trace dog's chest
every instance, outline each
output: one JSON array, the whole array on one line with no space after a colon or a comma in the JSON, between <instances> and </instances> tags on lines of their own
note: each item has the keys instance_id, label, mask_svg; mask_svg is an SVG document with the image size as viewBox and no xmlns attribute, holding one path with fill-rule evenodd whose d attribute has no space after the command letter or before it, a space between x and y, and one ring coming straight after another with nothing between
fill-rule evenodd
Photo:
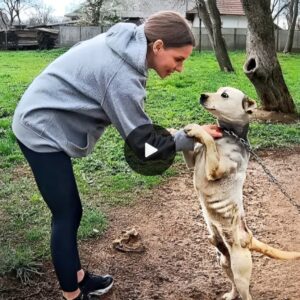
<instances>
[{"instance_id":1,"label":"dog's chest","mask_svg":"<svg viewBox=\"0 0 300 300\"><path fill-rule=\"evenodd\" d=\"M202 207L204 207L207 212L212 217L230 219L235 210L239 209L242 213L243 209L242 196L242 190L246 174L247 164L248 166L249 155L242 146L229 139L221 139L216 142L217 148L219 155L221 165L228 169L228 173L223 178L213 181L207 180L205 170L205 162L206 158L205 147L200 146L195 160L194 185L199 195Z\"/></svg>"}]
</instances>

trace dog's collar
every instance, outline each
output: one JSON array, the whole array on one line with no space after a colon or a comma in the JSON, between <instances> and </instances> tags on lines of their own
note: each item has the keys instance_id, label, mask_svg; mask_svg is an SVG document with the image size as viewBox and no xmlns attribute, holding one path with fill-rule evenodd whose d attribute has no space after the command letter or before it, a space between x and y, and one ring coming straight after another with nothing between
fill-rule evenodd
<instances>
[{"instance_id":1,"label":"dog's collar","mask_svg":"<svg viewBox=\"0 0 300 300\"><path fill-rule=\"evenodd\" d=\"M218 121L220 127L223 132L223 133L237 136L237 137L245 140L246 142L247 140L247 136L249 128L249 123L248 123L244 125L230 123L230 124L223 121ZM232 133L234 134L229 134Z\"/></svg>"}]
</instances>

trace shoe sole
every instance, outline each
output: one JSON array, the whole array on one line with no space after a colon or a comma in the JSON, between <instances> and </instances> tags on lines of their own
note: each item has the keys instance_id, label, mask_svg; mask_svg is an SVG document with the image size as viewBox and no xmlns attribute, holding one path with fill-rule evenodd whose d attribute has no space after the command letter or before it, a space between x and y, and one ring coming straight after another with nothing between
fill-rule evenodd
<instances>
[{"instance_id":1,"label":"shoe sole","mask_svg":"<svg viewBox=\"0 0 300 300\"><path fill-rule=\"evenodd\" d=\"M94 296L100 296L106 293L112 288L114 281L112 281L110 285L104 289L95 290L95 291L89 293L89 295Z\"/></svg>"}]
</instances>

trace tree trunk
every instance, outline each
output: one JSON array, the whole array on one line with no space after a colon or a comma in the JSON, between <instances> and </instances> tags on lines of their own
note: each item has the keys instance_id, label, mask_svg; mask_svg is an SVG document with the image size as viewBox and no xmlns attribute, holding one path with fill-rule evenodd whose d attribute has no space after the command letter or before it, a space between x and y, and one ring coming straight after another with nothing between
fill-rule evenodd
<instances>
[{"instance_id":1,"label":"tree trunk","mask_svg":"<svg viewBox=\"0 0 300 300\"><path fill-rule=\"evenodd\" d=\"M220 14L216 5L215 0L208 0L206 5L204 0L197 0L196 3L199 18L201 18L207 30L209 39L212 47L215 53L221 71L230 72L234 71L227 51L226 44L223 38L221 30L221 23Z\"/></svg>"},{"instance_id":2,"label":"tree trunk","mask_svg":"<svg viewBox=\"0 0 300 300\"><path fill-rule=\"evenodd\" d=\"M22 25L21 24L20 14L18 10L17 12L17 16L16 14L18 21L18 25Z\"/></svg>"},{"instance_id":3,"label":"tree trunk","mask_svg":"<svg viewBox=\"0 0 300 300\"><path fill-rule=\"evenodd\" d=\"M3 11L0 9L0 17L3 24L4 25L4 29L7 29L8 25L7 21L9 20L7 18Z\"/></svg>"},{"instance_id":4,"label":"tree trunk","mask_svg":"<svg viewBox=\"0 0 300 300\"><path fill-rule=\"evenodd\" d=\"M283 51L284 53L288 53L292 51L292 47L294 38L294 34L298 15L298 5L299 1L297 0L293 0L291 3L291 10L290 8L291 15L290 17L291 21L289 25L289 28L288 35L285 47Z\"/></svg>"},{"instance_id":5,"label":"tree trunk","mask_svg":"<svg viewBox=\"0 0 300 300\"><path fill-rule=\"evenodd\" d=\"M221 22L220 13L217 7L216 2L215 0L208 0L207 3L211 18L213 32L214 42L214 47L219 65L220 69L226 72L233 72L234 70L231 63L227 50L225 41L222 35L221 26Z\"/></svg>"},{"instance_id":6,"label":"tree trunk","mask_svg":"<svg viewBox=\"0 0 300 300\"><path fill-rule=\"evenodd\" d=\"M9 27L10 25L10 28L13 24L14 20L14 12L13 11L9 11L10 19Z\"/></svg>"},{"instance_id":7,"label":"tree trunk","mask_svg":"<svg viewBox=\"0 0 300 300\"><path fill-rule=\"evenodd\" d=\"M295 106L292 98L285 83L280 65L277 58L275 47L274 27L270 9L270 0L242 0L243 7L248 21L248 28L247 59L244 65L244 71L247 76L255 87L257 93L263 104L263 109L270 111L276 111L288 113L295 113Z\"/></svg>"},{"instance_id":8,"label":"tree trunk","mask_svg":"<svg viewBox=\"0 0 300 300\"><path fill-rule=\"evenodd\" d=\"M212 23L205 3L204 0L198 0L196 3L197 6L198 16L203 22L207 30L209 40L213 49L213 51L215 51L213 37Z\"/></svg>"}]
</instances>

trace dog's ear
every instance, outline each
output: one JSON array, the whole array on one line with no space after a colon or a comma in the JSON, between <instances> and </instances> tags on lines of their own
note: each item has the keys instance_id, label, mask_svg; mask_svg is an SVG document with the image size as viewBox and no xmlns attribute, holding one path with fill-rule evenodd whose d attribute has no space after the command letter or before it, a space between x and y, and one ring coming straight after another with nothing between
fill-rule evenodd
<instances>
[{"instance_id":1,"label":"dog's ear","mask_svg":"<svg viewBox=\"0 0 300 300\"><path fill-rule=\"evenodd\" d=\"M245 96L242 102L243 109L244 109L246 113L251 114L253 113L257 106L256 103L256 101L247 97L248 96Z\"/></svg>"}]
</instances>

